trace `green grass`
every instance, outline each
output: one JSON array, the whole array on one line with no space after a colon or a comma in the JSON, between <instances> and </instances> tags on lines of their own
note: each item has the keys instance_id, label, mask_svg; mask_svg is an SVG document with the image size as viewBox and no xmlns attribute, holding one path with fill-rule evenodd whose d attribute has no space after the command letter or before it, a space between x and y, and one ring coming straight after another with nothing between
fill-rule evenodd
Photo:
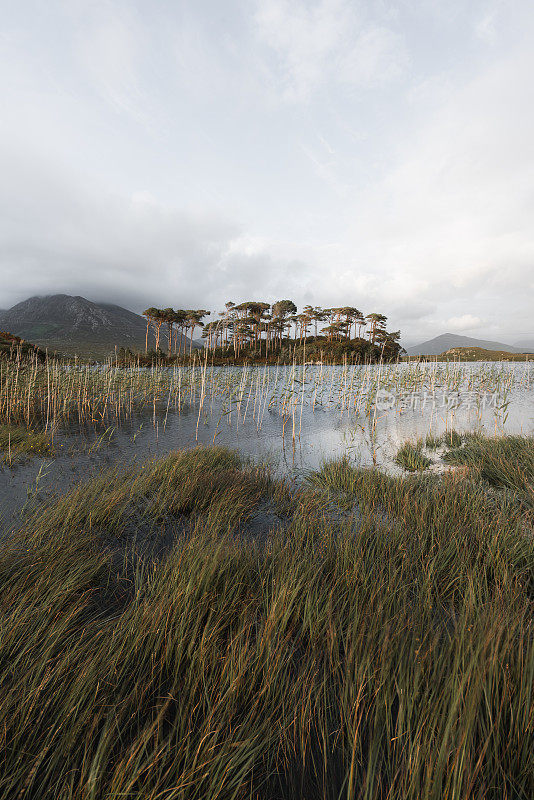
<instances>
[{"instance_id":1,"label":"green grass","mask_svg":"<svg viewBox=\"0 0 534 800\"><path fill-rule=\"evenodd\" d=\"M440 362L454 361L471 362L524 362L534 360L534 354L530 353L511 353L507 351L497 350L490 350L478 347L455 347L438 355L426 355L406 357L404 360L409 361L417 358Z\"/></svg>"},{"instance_id":2,"label":"green grass","mask_svg":"<svg viewBox=\"0 0 534 800\"><path fill-rule=\"evenodd\" d=\"M444 454L444 462L455 465L463 465L477 469L481 477L491 485L500 489L506 489L517 494L525 502L534 508L534 437L513 436L489 438L474 434L463 436L463 445L454 445Z\"/></svg>"},{"instance_id":3,"label":"green grass","mask_svg":"<svg viewBox=\"0 0 534 800\"><path fill-rule=\"evenodd\" d=\"M413 800L530 798L532 789L534 652L532 630L534 549L530 517L508 492L488 491L477 480L414 476L396 479L343 461L326 465L299 490L277 482L264 471L241 463L233 451L215 448L181 452L123 473L109 472L36 513L0 552L0 796L47 799L176 798L283 800L324 798ZM130 557L130 531L149 525L155 538L175 520L175 545L158 560ZM257 541L246 531L266 502L285 509L285 529L277 526L267 540ZM325 496L352 500L353 512L333 514Z\"/></svg>"},{"instance_id":4,"label":"green grass","mask_svg":"<svg viewBox=\"0 0 534 800\"><path fill-rule=\"evenodd\" d=\"M465 435L459 433L453 429L447 431L442 435L440 443L448 448L459 448L461 445L465 437Z\"/></svg>"},{"instance_id":5,"label":"green grass","mask_svg":"<svg viewBox=\"0 0 534 800\"><path fill-rule=\"evenodd\" d=\"M440 436L435 436L431 434L428 434L425 439L425 445L427 449L435 450L442 446L449 447L459 447L463 440L463 435L452 429L453 430L447 431Z\"/></svg>"},{"instance_id":6,"label":"green grass","mask_svg":"<svg viewBox=\"0 0 534 800\"><path fill-rule=\"evenodd\" d=\"M220 447L213 447L179 451L160 460L148 462L142 466L124 470L114 469L103 473L88 483L81 484L51 505L44 515L41 509L30 523L34 528L34 537L38 534L41 538L82 535L87 529L116 538L142 524L156 526L170 519L183 516L196 518L200 515L213 526L223 531L232 530L250 518L263 496L277 495L276 488L263 468L243 469L237 452Z\"/></svg>"},{"instance_id":7,"label":"green grass","mask_svg":"<svg viewBox=\"0 0 534 800\"><path fill-rule=\"evenodd\" d=\"M434 450L442 446L446 449L441 458L446 465L467 467L478 478L495 488L509 491L515 498L530 508L534 508L534 438L526 436L487 437L476 433L467 433L461 434L454 430L449 430L439 437L428 435L425 440L425 446L429 449ZM395 457L395 463L410 472L425 471L431 462L423 452L423 441L407 442L400 448ZM341 461L331 466L334 471L339 470ZM323 470L328 469L328 464Z\"/></svg>"},{"instance_id":8,"label":"green grass","mask_svg":"<svg viewBox=\"0 0 534 800\"><path fill-rule=\"evenodd\" d=\"M0 460L6 463L10 463L18 461L22 459L34 456L47 456L52 454L52 446L50 438L46 433L33 430L24 426L6 425L0 425Z\"/></svg>"},{"instance_id":9,"label":"green grass","mask_svg":"<svg viewBox=\"0 0 534 800\"><path fill-rule=\"evenodd\" d=\"M455 358L464 361L505 361L524 362L527 360L532 360L533 353L511 353L507 351L497 350L490 350L478 347L455 347L441 354L441 358Z\"/></svg>"},{"instance_id":10,"label":"green grass","mask_svg":"<svg viewBox=\"0 0 534 800\"><path fill-rule=\"evenodd\" d=\"M423 446L422 440L415 443L407 442L399 448L394 460L397 465L410 472L423 471L431 465L431 460L422 452Z\"/></svg>"},{"instance_id":11,"label":"green grass","mask_svg":"<svg viewBox=\"0 0 534 800\"><path fill-rule=\"evenodd\" d=\"M442 444L442 437L437 437L431 434L428 434L425 439L425 447L430 450L435 450L439 448Z\"/></svg>"}]
</instances>

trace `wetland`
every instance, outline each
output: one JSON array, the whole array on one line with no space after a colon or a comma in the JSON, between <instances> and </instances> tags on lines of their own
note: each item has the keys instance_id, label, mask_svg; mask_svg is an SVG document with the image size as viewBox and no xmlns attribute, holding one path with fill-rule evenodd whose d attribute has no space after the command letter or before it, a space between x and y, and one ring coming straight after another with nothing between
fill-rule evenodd
<instances>
[{"instance_id":1,"label":"wetland","mask_svg":"<svg viewBox=\"0 0 534 800\"><path fill-rule=\"evenodd\" d=\"M295 798L529 798L533 784L532 733L534 558L534 462L532 373L530 364L273 365L238 368L211 366L206 360L189 367L126 368L46 362L2 364L0 378L3 538L0 554L0 652L2 765L0 795L33 798L246 798L288 800Z\"/></svg>"}]
</instances>

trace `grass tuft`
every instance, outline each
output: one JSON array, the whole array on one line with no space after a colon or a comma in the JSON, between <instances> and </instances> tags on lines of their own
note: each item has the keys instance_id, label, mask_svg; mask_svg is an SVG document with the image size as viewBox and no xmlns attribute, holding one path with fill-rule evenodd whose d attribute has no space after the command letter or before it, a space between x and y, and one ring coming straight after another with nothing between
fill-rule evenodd
<instances>
[{"instance_id":1,"label":"grass tuft","mask_svg":"<svg viewBox=\"0 0 534 800\"><path fill-rule=\"evenodd\" d=\"M439 448L443 443L443 439L441 436L437 437L431 434L428 434L425 439L425 447L430 450L435 450Z\"/></svg>"},{"instance_id":2,"label":"grass tuft","mask_svg":"<svg viewBox=\"0 0 534 800\"><path fill-rule=\"evenodd\" d=\"M410 472L423 471L431 465L431 460L422 452L424 444L420 441L416 443L407 442L401 446L396 455L394 460L397 465Z\"/></svg>"},{"instance_id":3,"label":"grass tuft","mask_svg":"<svg viewBox=\"0 0 534 800\"><path fill-rule=\"evenodd\" d=\"M453 429L444 433L441 438L441 444L442 444L449 448L456 448L460 447L466 435L459 433Z\"/></svg>"},{"instance_id":4,"label":"grass tuft","mask_svg":"<svg viewBox=\"0 0 534 800\"><path fill-rule=\"evenodd\" d=\"M534 507L534 437L513 436L490 438L475 434L470 434L463 437L463 445L454 447L446 452L443 458L446 463L457 465L463 465L477 469L481 477L491 485L499 489L506 489L517 494L523 501Z\"/></svg>"}]
</instances>

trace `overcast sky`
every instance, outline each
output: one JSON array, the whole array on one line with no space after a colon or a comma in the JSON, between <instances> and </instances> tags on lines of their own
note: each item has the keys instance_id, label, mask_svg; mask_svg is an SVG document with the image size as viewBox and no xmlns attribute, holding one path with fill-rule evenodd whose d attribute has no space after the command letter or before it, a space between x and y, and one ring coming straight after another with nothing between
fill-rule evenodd
<instances>
[{"instance_id":1,"label":"overcast sky","mask_svg":"<svg viewBox=\"0 0 534 800\"><path fill-rule=\"evenodd\" d=\"M61 292L122 304L139 312L148 305L221 309L226 301L292 299L299 305L349 305L386 314L409 342L447 331L514 341L534 332L534 2L527 0L0 0L0 309L33 295Z\"/></svg>"}]
</instances>

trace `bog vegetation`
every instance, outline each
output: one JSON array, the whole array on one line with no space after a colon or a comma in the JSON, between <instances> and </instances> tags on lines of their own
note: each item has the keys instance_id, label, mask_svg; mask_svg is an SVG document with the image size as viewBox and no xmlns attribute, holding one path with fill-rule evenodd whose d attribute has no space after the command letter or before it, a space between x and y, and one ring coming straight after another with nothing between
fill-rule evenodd
<instances>
[{"instance_id":1,"label":"bog vegetation","mask_svg":"<svg viewBox=\"0 0 534 800\"><path fill-rule=\"evenodd\" d=\"M534 547L532 509L524 500L532 490L533 440L464 442L452 458L470 465L465 474L397 479L355 467L346 459L328 463L299 487L271 477L267 469L244 464L236 453L218 447L178 452L130 470L108 472L29 516L0 550L0 749L0 797L110 800L177 798L289 800L296 798L421 800L531 798L534 763L533 734L534 640L532 634Z\"/></svg>"}]
</instances>

